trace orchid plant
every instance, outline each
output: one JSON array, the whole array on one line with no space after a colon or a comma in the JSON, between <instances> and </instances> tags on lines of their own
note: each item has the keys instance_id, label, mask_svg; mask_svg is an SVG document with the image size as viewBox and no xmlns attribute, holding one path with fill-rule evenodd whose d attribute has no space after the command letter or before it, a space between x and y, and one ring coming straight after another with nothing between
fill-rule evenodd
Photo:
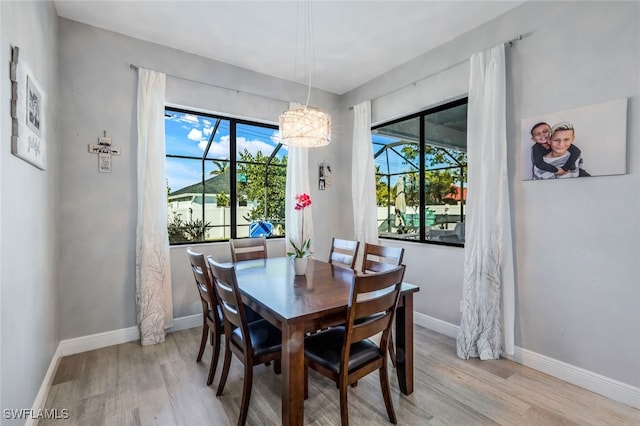
<instances>
[{"instance_id":1,"label":"orchid plant","mask_svg":"<svg viewBox=\"0 0 640 426\"><path fill-rule=\"evenodd\" d=\"M309 194L303 193L295 196L296 201L295 210L302 212L302 230L301 234L303 241L299 247L293 240L294 239L289 239L291 245L294 251L286 253L288 256L294 258L305 258L311 256L313 253L309 250L311 245L311 238L304 240L304 209L311 205L311 200Z\"/></svg>"}]
</instances>

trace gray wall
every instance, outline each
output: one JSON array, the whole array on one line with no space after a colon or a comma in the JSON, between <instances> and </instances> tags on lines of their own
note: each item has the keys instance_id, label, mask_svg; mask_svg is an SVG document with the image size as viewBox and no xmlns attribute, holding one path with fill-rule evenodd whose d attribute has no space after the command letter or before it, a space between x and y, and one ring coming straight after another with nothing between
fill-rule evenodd
<instances>
[{"instance_id":1,"label":"gray wall","mask_svg":"<svg viewBox=\"0 0 640 426\"><path fill-rule=\"evenodd\" d=\"M487 49L521 34L526 37L507 49L507 113L509 150L508 159L516 269L516 346L636 386L640 385L640 269L640 228L637 219L640 215L640 152L638 144L640 128L640 4L636 2L528 2L493 21L374 80L344 96L342 110L365 99L372 99L373 122L384 121L465 95L468 84L468 57L475 52ZM520 119L620 98L629 98L628 123L627 174L565 181L524 182L520 180ZM407 279L421 285L421 290L416 296L416 311L458 325L460 320L459 306L464 258L464 249L407 244ZM426 76L431 77L410 85Z\"/></svg>"},{"instance_id":2,"label":"gray wall","mask_svg":"<svg viewBox=\"0 0 640 426\"><path fill-rule=\"evenodd\" d=\"M63 193L60 205L60 252L61 338L66 339L136 326L135 291L136 158L136 97L137 75L128 65L133 64L183 78L167 77L166 101L170 104L277 123L279 114L287 108L289 99L299 101L307 92L302 86L150 43L145 42L64 19L60 19L60 85L61 89L60 138L63 142L61 157L64 164L60 183ZM312 180L317 177L316 165L324 159L336 166L336 181L348 175L349 141L342 135L340 118L335 114L338 96L315 90L311 96L312 103L328 111L334 118L333 143L327 147L314 150L310 157ZM174 312L177 317L198 313L200 307L190 274L184 247L172 249ZM350 236L352 214L350 202L342 215L324 215L328 219L317 224L317 252L328 252L328 239L319 237L335 232ZM122 154L113 158L113 173L99 174L96 156L87 152L87 145L95 142L105 129ZM314 211L318 215L345 197L341 187L325 191L312 191ZM228 243L206 245L215 253L228 254ZM219 88L215 85L263 95L255 96Z\"/></svg>"},{"instance_id":3,"label":"gray wall","mask_svg":"<svg viewBox=\"0 0 640 426\"><path fill-rule=\"evenodd\" d=\"M59 157L59 140L55 121L58 104L57 82L58 46L57 27L58 21L52 4L45 2L4 2L0 3L0 100L0 127L2 143L0 147L0 242L0 378L0 408L31 408L59 342L59 315L58 311L56 205L58 198ZM20 50L19 62L27 64L46 94L48 102L42 118L47 131L48 163L46 171L39 170L11 154L11 136L9 66L11 45L18 46ZM24 420L5 420L2 414L2 424L24 424Z\"/></svg>"}]
</instances>

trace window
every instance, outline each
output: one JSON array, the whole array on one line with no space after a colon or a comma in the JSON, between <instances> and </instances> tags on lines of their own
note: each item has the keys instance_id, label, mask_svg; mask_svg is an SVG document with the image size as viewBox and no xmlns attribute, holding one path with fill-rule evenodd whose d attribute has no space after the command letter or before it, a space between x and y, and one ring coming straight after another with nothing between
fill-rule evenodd
<instances>
[{"instance_id":1,"label":"window","mask_svg":"<svg viewBox=\"0 0 640 426\"><path fill-rule=\"evenodd\" d=\"M465 206L467 193L467 164L466 145L467 97L441 106L373 127L372 139L376 171L377 212L379 236L383 238L405 239L443 244L464 245Z\"/></svg>"},{"instance_id":2,"label":"window","mask_svg":"<svg viewBox=\"0 0 640 426\"><path fill-rule=\"evenodd\" d=\"M166 107L165 114L166 158L168 205L168 223L169 239L171 244L224 240L235 238L263 236L284 236L285 192L287 148L277 141L278 127L244 120Z\"/></svg>"}]
</instances>

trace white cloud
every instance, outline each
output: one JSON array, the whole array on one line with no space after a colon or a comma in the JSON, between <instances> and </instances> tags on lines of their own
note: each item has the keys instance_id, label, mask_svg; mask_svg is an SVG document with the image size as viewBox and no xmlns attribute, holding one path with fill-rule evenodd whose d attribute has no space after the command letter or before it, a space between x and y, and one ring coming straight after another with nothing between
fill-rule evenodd
<instances>
[{"instance_id":1,"label":"white cloud","mask_svg":"<svg viewBox=\"0 0 640 426\"><path fill-rule=\"evenodd\" d=\"M185 114L181 119L181 121L183 121L191 123L198 123L199 121L198 117L195 115L189 114Z\"/></svg>"},{"instance_id":2,"label":"white cloud","mask_svg":"<svg viewBox=\"0 0 640 426\"><path fill-rule=\"evenodd\" d=\"M238 137L237 142L237 146L238 152L243 152L245 148L250 153L255 156L258 151L262 151L263 155L269 156L275 147L269 144L259 140L248 140L243 137Z\"/></svg>"},{"instance_id":3,"label":"white cloud","mask_svg":"<svg viewBox=\"0 0 640 426\"><path fill-rule=\"evenodd\" d=\"M202 140L202 131L201 131L197 129L193 128L186 137L190 140L197 141Z\"/></svg>"}]
</instances>

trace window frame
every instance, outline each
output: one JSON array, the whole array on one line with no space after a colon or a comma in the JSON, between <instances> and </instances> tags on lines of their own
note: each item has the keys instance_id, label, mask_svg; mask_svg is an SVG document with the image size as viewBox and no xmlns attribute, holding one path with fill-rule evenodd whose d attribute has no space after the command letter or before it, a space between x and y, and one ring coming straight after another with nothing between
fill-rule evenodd
<instances>
[{"instance_id":1,"label":"window frame","mask_svg":"<svg viewBox=\"0 0 640 426\"><path fill-rule=\"evenodd\" d=\"M203 187L200 196L206 199L205 187L204 183L207 179L205 171L205 162L210 161L229 162L229 206L230 210L229 237L224 239L216 239L208 240L203 238L185 241L169 242L171 246L206 244L229 241L238 237L238 217L239 197L237 193L237 183L238 163L246 163L240 160L237 150L237 128L242 125L246 125L279 131L278 125L215 113L206 112L201 110L165 105L164 109L165 113L172 112L183 114L191 114L215 120L224 120L229 122L229 159L207 158L208 151L216 132L214 130L205 150L203 150L201 157L165 153L165 158L200 161L201 181L195 183L202 183ZM278 143L264 165L266 167L286 167L286 165L274 165L270 163L279 151L283 148L283 144ZM203 223L206 223L205 207L206 201L202 205L202 210ZM284 238L284 235L267 236L268 239L277 239ZM217 227L219 225L213 225L209 228ZM288 158L288 152L284 155ZM262 165L264 163L253 163Z\"/></svg>"},{"instance_id":2,"label":"window frame","mask_svg":"<svg viewBox=\"0 0 640 426\"><path fill-rule=\"evenodd\" d=\"M418 118L419 134L419 152L418 156L419 186L419 229L418 238L405 238L378 234L378 238L399 241L420 243L423 244L431 244L464 248L465 242L458 243L456 242L433 240L427 239L426 211L427 207L425 198L426 182L426 171L442 169L442 167L435 167L428 170L425 169L426 145L437 147L437 145L425 144L426 135L425 128L425 117L429 115L457 107L463 105L468 105L468 95L424 110L371 126L371 132L384 127ZM466 223L466 198L465 194L468 187L468 183L466 179L468 175L468 160L466 165L461 168L461 173L464 178L463 182L467 185L460 187L461 194L460 211L461 222ZM407 173L376 173L376 175L388 176L387 182L389 194L391 195L390 176L395 175L402 175ZM376 154L376 146L372 138L372 144L374 147L374 162L375 164ZM377 218L378 228L379 223Z\"/></svg>"}]
</instances>

